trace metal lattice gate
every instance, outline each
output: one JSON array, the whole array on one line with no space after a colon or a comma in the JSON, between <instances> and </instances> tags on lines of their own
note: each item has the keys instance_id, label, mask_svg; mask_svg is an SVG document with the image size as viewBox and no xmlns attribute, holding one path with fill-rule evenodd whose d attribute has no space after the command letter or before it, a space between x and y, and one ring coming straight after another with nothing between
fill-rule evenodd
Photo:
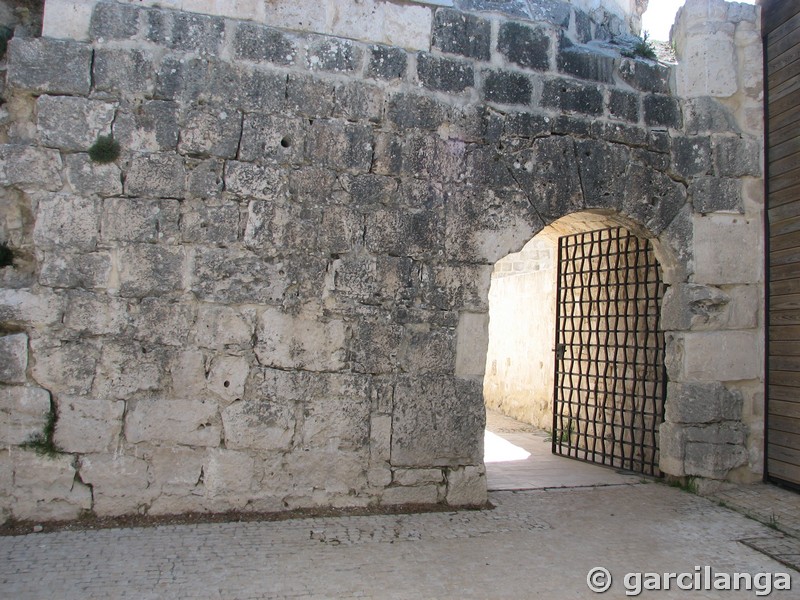
<instances>
[{"instance_id":1,"label":"metal lattice gate","mask_svg":"<svg viewBox=\"0 0 800 600\"><path fill-rule=\"evenodd\" d=\"M650 243L619 227L564 236L559 239L558 254L555 378L552 448L556 454L646 474L659 475L657 429L663 418L665 395L664 336L657 328L664 288Z\"/></svg>"}]
</instances>

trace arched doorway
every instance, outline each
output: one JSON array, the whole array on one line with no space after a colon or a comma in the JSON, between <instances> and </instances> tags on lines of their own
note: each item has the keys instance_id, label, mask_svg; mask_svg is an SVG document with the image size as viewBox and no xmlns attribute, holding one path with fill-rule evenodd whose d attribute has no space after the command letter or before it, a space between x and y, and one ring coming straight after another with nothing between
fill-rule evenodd
<instances>
[{"instance_id":1,"label":"arched doorway","mask_svg":"<svg viewBox=\"0 0 800 600\"><path fill-rule=\"evenodd\" d=\"M582 212L560 219L542 230L522 250L497 261L492 277L487 368L483 386L486 407L550 432L552 453L648 475L658 475L658 428L664 418L666 391L663 332L658 327L664 288L662 273L649 238L635 234L613 215Z\"/></svg>"}]
</instances>

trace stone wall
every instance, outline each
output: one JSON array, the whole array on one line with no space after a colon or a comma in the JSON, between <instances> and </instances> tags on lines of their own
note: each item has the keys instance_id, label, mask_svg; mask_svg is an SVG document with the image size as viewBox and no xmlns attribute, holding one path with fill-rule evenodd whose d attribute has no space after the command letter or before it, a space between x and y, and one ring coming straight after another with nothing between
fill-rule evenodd
<instances>
[{"instance_id":1,"label":"stone wall","mask_svg":"<svg viewBox=\"0 0 800 600\"><path fill-rule=\"evenodd\" d=\"M668 333L669 398L661 434L662 468L668 475L749 478L760 469L757 420L763 376L761 139L754 128L757 74L738 80L734 97L675 93L674 80L692 81L697 60L673 68L619 55L629 41L583 11L559 2L493 3L460 3L454 8L429 3L399 4L431 15L422 48L311 32L289 20L246 20L115 2L64 2L49 0L42 38L17 36L10 42L0 130L1 238L14 253L13 265L2 267L0 298L0 513L4 518L71 519L86 511L102 515L445 502L456 507L486 501L482 448L489 284L493 265L557 219L588 210L653 239L670 288L661 320ZM759 30L756 8L721 3L743 61L754 52L735 31ZM103 135L112 135L121 153L107 163L93 160L88 152ZM718 6L711 0L689 0L689 8Z\"/></svg>"}]
</instances>

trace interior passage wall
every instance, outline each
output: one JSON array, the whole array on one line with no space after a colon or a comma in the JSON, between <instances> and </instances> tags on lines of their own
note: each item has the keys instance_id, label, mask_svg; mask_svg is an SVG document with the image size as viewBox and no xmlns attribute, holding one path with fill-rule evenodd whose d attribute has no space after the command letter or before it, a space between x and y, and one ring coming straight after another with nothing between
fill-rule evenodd
<instances>
[{"instance_id":1,"label":"interior passage wall","mask_svg":"<svg viewBox=\"0 0 800 600\"><path fill-rule=\"evenodd\" d=\"M548 430L552 428L552 407L554 362L556 259L552 241L535 238L520 252L512 254L498 261L494 268L489 295L489 340L484 388L486 406L523 422Z\"/></svg>"}]
</instances>

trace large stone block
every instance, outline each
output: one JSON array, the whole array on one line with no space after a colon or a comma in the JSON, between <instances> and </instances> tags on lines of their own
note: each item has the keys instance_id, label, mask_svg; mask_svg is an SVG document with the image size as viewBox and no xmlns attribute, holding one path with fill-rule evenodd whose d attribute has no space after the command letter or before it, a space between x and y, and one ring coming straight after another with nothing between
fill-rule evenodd
<instances>
[{"instance_id":1,"label":"large stone block","mask_svg":"<svg viewBox=\"0 0 800 600\"><path fill-rule=\"evenodd\" d=\"M100 38L107 40L125 40L135 38L139 31L140 18L142 14L148 14L135 5L112 2L100 2L95 5L91 18L89 33L91 39L96 40Z\"/></svg>"},{"instance_id":2,"label":"large stone block","mask_svg":"<svg viewBox=\"0 0 800 600\"><path fill-rule=\"evenodd\" d=\"M27 380L26 372L28 364L28 334L20 333L0 337L0 383L23 383Z\"/></svg>"},{"instance_id":3,"label":"large stone block","mask_svg":"<svg viewBox=\"0 0 800 600\"><path fill-rule=\"evenodd\" d=\"M360 69L363 57L363 50L360 46L349 40L330 38L322 38L311 45L308 49L306 55L306 67L313 71L318 70L339 73L350 73Z\"/></svg>"},{"instance_id":4,"label":"large stone block","mask_svg":"<svg viewBox=\"0 0 800 600\"><path fill-rule=\"evenodd\" d=\"M644 225L650 232L657 235L670 225L686 202L686 189L680 184L670 179L667 175L650 167L634 163L629 168L626 176L621 183L623 187L623 201L622 212L631 217L637 222Z\"/></svg>"},{"instance_id":5,"label":"large stone block","mask_svg":"<svg viewBox=\"0 0 800 600\"><path fill-rule=\"evenodd\" d=\"M331 320L321 321L311 314L292 315L275 308L268 308L262 313L257 329L255 351L260 363L266 366L290 369L300 369L312 371L336 371L345 368L346 352L347 327L342 320Z\"/></svg>"},{"instance_id":6,"label":"large stone block","mask_svg":"<svg viewBox=\"0 0 800 600\"><path fill-rule=\"evenodd\" d=\"M447 484L446 503L452 506L482 506L486 504L488 497L485 469L483 466L467 466L448 470L447 475Z\"/></svg>"},{"instance_id":7,"label":"large stone block","mask_svg":"<svg viewBox=\"0 0 800 600\"><path fill-rule=\"evenodd\" d=\"M457 341L455 371L455 375L459 377L482 377L486 371L486 357L488 346L488 335L489 317L488 313L475 313L461 312L457 332Z\"/></svg>"},{"instance_id":8,"label":"large stone block","mask_svg":"<svg viewBox=\"0 0 800 600\"><path fill-rule=\"evenodd\" d=\"M630 59L622 59L618 69L619 74L623 80L634 88L641 91L646 92L666 94L670 94L670 86L671 70L667 65L649 63L642 60Z\"/></svg>"},{"instance_id":9,"label":"large stone block","mask_svg":"<svg viewBox=\"0 0 800 600\"><path fill-rule=\"evenodd\" d=\"M542 105L549 108L560 109L567 112L576 112L589 115L598 115L603 113L603 96L601 90L596 86L584 84L565 79L550 79L545 82L542 94Z\"/></svg>"},{"instance_id":10,"label":"large stone block","mask_svg":"<svg viewBox=\"0 0 800 600\"><path fill-rule=\"evenodd\" d=\"M132 152L150 152L157 153L176 149L178 140L178 106L175 102L159 100L143 101L135 110L120 109L117 113L113 128L115 138L125 150Z\"/></svg>"},{"instance_id":11,"label":"large stone block","mask_svg":"<svg viewBox=\"0 0 800 600\"><path fill-rule=\"evenodd\" d=\"M190 198L209 200L219 197L224 188L224 160L213 159L192 159L185 161L188 172L187 185L187 193ZM229 238L232 230L236 240L237 227L230 228L230 218L228 210L211 219L215 232L205 232L205 235L210 235L211 239L233 241ZM184 217L194 214L199 216L214 214L222 209L213 202L184 202ZM182 224L183 232L192 231L196 232L197 227L206 227L211 223L193 220L189 225ZM231 201L226 208L231 209L236 209L236 205ZM236 216L238 219L238 210L233 210Z\"/></svg>"},{"instance_id":12,"label":"large stone block","mask_svg":"<svg viewBox=\"0 0 800 600\"><path fill-rule=\"evenodd\" d=\"M117 251L117 266L119 281L118 295L125 297L140 297L163 294L184 289L184 272L185 254L183 249L147 244L134 244L122 247Z\"/></svg>"},{"instance_id":13,"label":"large stone block","mask_svg":"<svg viewBox=\"0 0 800 600\"><path fill-rule=\"evenodd\" d=\"M420 82L423 86L437 91L452 93L459 93L474 85L474 70L472 65L465 61L455 60L443 57L438 57L428 53L422 52L417 55L417 75Z\"/></svg>"},{"instance_id":14,"label":"large stone block","mask_svg":"<svg viewBox=\"0 0 800 600\"><path fill-rule=\"evenodd\" d=\"M390 97L387 106L387 116L389 120L401 129L407 129L414 128L435 130L447 120L448 108L433 97L410 93L399 93Z\"/></svg>"},{"instance_id":15,"label":"large stone block","mask_svg":"<svg viewBox=\"0 0 800 600\"><path fill-rule=\"evenodd\" d=\"M747 137L729 136L714 136L714 158L717 174L723 177L742 177L747 176L760 177L762 173L761 166L761 161L763 153L762 143L758 140Z\"/></svg>"},{"instance_id":16,"label":"large stone block","mask_svg":"<svg viewBox=\"0 0 800 600\"><path fill-rule=\"evenodd\" d=\"M202 303L198 306L197 315L194 327L194 342L201 347L216 349L220 349L226 346L238 346L247 345L251 342L254 329L253 321L254 317L252 311L238 310L230 307Z\"/></svg>"},{"instance_id":17,"label":"large stone block","mask_svg":"<svg viewBox=\"0 0 800 600\"><path fill-rule=\"evenodd\" d=\"M27 192L37 190L57 191L61 189L62 183L60 172L62 165L61 157L57 150L25 145L1 145L0 150L0 183L21 189Z\"/></svg>"},{"instance_id":18,"label":"large stone block","mask_svg":"<svg viewBox=\"0 0 800 600\"><path fill-rule=\"evenodd\" d=\"M128 311L128 305L125 300L106 295L78 290L73 290L68 293L67 307L63 321L65 326L74 331L84 335L114 335L125 334L129 322Z\"/></svg>"},{"instance_id":19,"label":"large stone block","mask_svg":"<svg viewBox=\"0 0 800 600\"><path fill-rule=\"evenodd\" d=\"M236 111L229 112L224 110L212 111L196 108L191 108L183 118L178 149L181 153L194 156L210 156L231 159L236 157L240 142L242 123L242 116Z\"/></svg>"},{"instance_id":20,"label":"large stone block","mask_svg":"<svg viewBox=\"0 0 800 600\"><path fill-rule=\"evenodd\" d=\"M94 86L97 91L116 93L133 97L140 96L151 97L155 88L156 76L154 64L155 56L149 51L133 48L96 48L93 63L93 78Z\"/></svg>"},{"instance_id":21,"label":"large stone block","mask_svg":"<svg viewBox=\"0 0 800 600\"><path fill-rule=\"evenodd\" d=\"M44 286L60 288L106 289L109 285L112 272L112 262L110 252L100 252L77 253L65 248L60 248L49 251L45 251L39 276L39 283Z\"/></svg>"},{"instance_id":22,"label":"large stone block","mask_svg":"<svg viewBox=\"0 0 800 600\"><path fill-rule=\"evenodd\" d=\"M604 83L613 83L614 79L615 58L588 48L571 45L563 38L556 59L559 72L574 76L583 79L596 81Z\"/></svg>"},{"instance_id":23,"label":"large stone block","mask_svg":"<svg viewBox=\"0 0 800 600\"><path fill-rule=\"evenodd\" d=\"M333 111L334 103L335 84L330 81L323 80L317 77L291 73L288 77L285 86L286 107L292 113L303 115L310 119L330 117Z\"/></svg>"},{"instance_id":24,"label":"large stone block","mask_svg":"<svg viewBox=\"0 0 800 600\"><path fill-rule=\"evenodd\" d=\"M402 79L405 77L408 59L406 54L402 49L398 48L379 45L374 45L369 47L370 56L366 71L366 76L372 78L386 80Z\"/></svg>"},{"instance_id":25,"label":"large stone block","mask_svg":"<svg viewBox=\"0 0 800 600\"><path fill-rule=\"evenodd\" d=\"M64 452L75 453L107 452L116 447L122 427L122 419L125 407L124 402L120 401L72 396L60 396L56 401L57 418L54 439L55 445Z\"/></svg>"},{"instance_id":26,"label":"large stone block","mask_svg":"<svg viewBox=\"0 0 800 600\"><path fill-rule=\"evenodd\" d=\"M423 287L423 299L425 303L440 310L463 310L479 312L484 312L488 310L488 296L493 265L451 264L449 265L431 265L428 272L423 275L428 284Z\"/></svg>"},{"instance_id":27,"label":"large stone block","mask_svg":"<svg viewBox=\"0 0 800 600\"><path fill-rule=\"evenodd\" d=\"M252 486L255 473L255 459L247 453L226 449L213 449L208 451L203 465L204 481L207 494L211 497L222 497L229 501L232 506L241 507L246 503Z\"/></svg>"},{"instance_id":28,"label":"large stone block","mask_svg":"<svg viewBox=\"0 0 800 600\"><path fill-rule=\"evenodd\" d=\"M284 164L300 164L303 159L303 148L307 128L305 120L297 117L280 115L248 114L244 119L241 142L239 150L239 159L246 162L262 162Z\"/></svg>"},{"instance_id":29,"label":"large stone block","mask_svg":"<svg viewBox=\"0 0 800 600\"><path fill-rule=\"evenodd\" d=\"M645 123L650 127L680 129L683 124L683 120L680 102L675 98L664 95L649 94L644 97L643 102Z\"/></svg>"},{"instance_id":30,"label":"large stone block","mask_svg":"<svg viewBox=\"0 0 800 600\"><path fill-rule=\"evenodd\" d=\"M685 178L711 174L712 167L711 142L710 137L685 137L675 138L671 140L672 165L677 174Z\"/></svg>"},{"instance_id":31,"label":"large stone block","mask_svg":"<svg viewBox=\"0 0 800 600\"><path fill-rule=\"evenodd\" d=\"M763 231L760 221L736 216L722 215L710 215L703 217L694 216L693 221L694 255L694 282L699 283L712 284L757 283L761 280L763 268L761 254ZM747 254L742 252L742 248L748 248Z\"/></svg>"},{"instance_id":32,"label":"large stone block","mask_svg":"<svg viewBox=\"0 0 800 600\"><path fill-rule=\"evenodd\" d=\"M491 70L483 73L483 98L488 102L503 104L521 104L526 105L531 102L533 91L533 85L529 77L522 73L502 70Z\"/></svg>"},{"instance_id":33,"label":"large stone block","mask_svg":"<svg viewBox=\"0 0 800 600\"><path fill-rule=\"evenodd\" d=\"M91 388L97 362L100 356L100 346L92 340L72 341L63 340L59 341L44 338L31 338L30 343L33 360L31 366L31 374L38 383L55 394L69 394L80 395L87 394Z\"/></svg>"},{"instance_id":34,"label":"large stone block","mask_svg":"<svg viewBox=\"0 0 800 600\"><path fill-rule=\"evenodd\" d=\"M132 302L128 312L132 329L132 334L135 339L155 344L174 346L185 346L191 327L195 321L194 307L187 303L182 303L160 298L149 297L137 302Z\"/></svg>"},{"instance_id":35,"label":"large stone block","mask_svg":"<svg viewBox=\"0 0 800 600\"><path fill-rule=\"evenodd\" d=\"M68 247L74 250L82 250L86 251L94 249L97 243L100 211L98 201L78 196L50 194L39 198L35 225L33 235L34 241L40 249L54 249L62 247Z\"/></svg>"},{"instance_id":36,"label":"large stone block","mask_svg":"<svg viewBox=\"0 0 800 600\"><path fill-rule=\"evenodd\" d=\"M385 100L383 90L378 87L356 81L337 85L334 92L334 103L333 116L345 119L349 121L369 121L377 123L383 121Z\"/></svg>"},{"instance_id":37,"label":"large stone block","mask_svg":"<svg viewBox=\"0 0 800 600\"><path fill-rule=\"evenodd\" d=\"M90 65L92 58L92 48L88 44L48 38L16 37L8 44L8 65L7 82L9 86L43 93L85 95L89 93L91 85Z\"/></svg>"},{"instance_id":38,"label":"large stone block","mask_svg":"<svg viewBox=\"0 0 800 600\"><path fill-rule=\"evenodd\" d=\"M63 298L49 290L41 290L34 294L28 289L0 289L0 322L9 325L31 327L50 326L61 322L63 314Z\"/></svg>"},{"instance_id":39,"label":"large stone block","mask_svg":"<svg viewBox=\"0 0 800 600\"><path fill-rule=\"evenodd\" d=\"M240 196L278 202L286 196L287 191L286 174L284 169L271 165L265 165L233 161L226 161L224 176L226 191Z\"/></svg>"},{"instance_id":40,"label":"large stone block","mask_svg":"<svg viewBox=\"0 0 800 600\"><path fill-rule=\"evenodd\" d=\"M423 260L434 256L442 249L444 242L445 226L442 212L431 211L379 210L367 215L364 230L364 243L368 251L377 254L387 254L391 256L405 256Z\"/></svg>"},{"instance_id":41,"label":"large stone block","mask_svg":"<svg viewBox=\"0 0 800 600\"><path fill-rule=\"evenodd\" d=\"M3 446L18 445L44 435L44 430L51 411L50 395L46 390L36 387L8 386L0 386L0 442Z\"/></svg>"},{"instance_id":42,"label":"large stone block","mask_svg":"<svg viewBox=\"0 0 800 600\"><path fill-rule=\"evenodd\" d=\"M298 46L296 42L283 32L252 22L243 21L236 24L234 43L234 58L242 60L246 60L257 63L266 62L287 66L294 64L298 53Z\"/></svg>"},{"instance_id":43,"label":"large stone block","mask_svg":"<svg viewBox=\"0 0 800 600\"><path fill-rule=\"evenodd\" d=\"M220 445L221 433L217 403L209 400L184 400L168 398L149 398L130 403L125 418L125 437L130 443L146 442L158 442L181 445L215 447Z\"/></svg>"},{"instance_id":44,"label":"large stone block","mask_svg":"<svg viewBox=\"0 0 800 600\"><path fill-rule=\"evenodd\" d=\"M277 205L272 202L258 200L250 202L243 242L246 247L263 256L279 256L289 254L303 254L316 248L316 238L321 226L322 217L318 209L293 204Z\"/></svg>"},{"instance_id":45,"label":"large stone block","mask_svg":"<svg viewBox=\"0 0 800 600\"><path fill-rule=\"evenodd\" d=\"M180 218L180 203L176 200L153 200L141 198L109 198L104 201L101 227L102 237L105 242L113 241L147 243L158 242L174 243L179 238L178 226Z\"/></svg>"},{"instance_id":46,"label":"large stone block","mask_svg":"<svg viewBox=\"0 0 800 600\"><path fill-rule=\"evenodd\" d=\"M432 46L446 53L457 54L471 58L486 61L490 60L491 28L491 22L480 17L449 9L438 9L434 16Z\"/></svg>"},{"instance_id":47,"label":"large stone block","mask_svg":"<svg viewBox=\"0 0 800 600\"><path fill-rule=\"evenodd\" d=\"M617 118L634 123L638 123L640 111L640 97L638 94L618 89L612 89L609 93L608 111L611 116Z\"/></svg>"},{"instance_id":48,"label":"large stone block","mask_svg":"<svg viewBox=\"0 0 800 600\"><path fill-rule=\"evenodd\" d=\"M142 507L147 505L154 494L154 490L149 487L148 463L143 459L132 456L114 453L116 454L92 454L80 457L79 470L82 481L92 486L93 498L93 511L99 516L112 516L135 513Z\"/></svg>"},{"instance_id":49,"label":"large stone block","mask_svg":"<svg viewBox=\"0 0 800 600\"><path fill-rule=\"evenodd\" d=\"M85 197L95 195L99 197L105 197L121 195L122 191L122 173L119 167L114 163L102 164L92 161L87 154L79 153L65 156L67 181L75 194Z\"/></svg>"},{"instance_id":50,"label":"large stone block","mask_svg":"<svg viewBox=\"0 0 800 600\"><path fill-rule=\"evenodd\" d=\"M701 382L718 381L735 381L749 379L759 379L763 374L763 340L756 330L749 331L732 331L685 333L683 339L682 376L678 381L697 381Z\"/></svg>"},{"instance_id":51,"label":"large stone block","mask_svg":"<svg viewBox=\"0 0 800 600\"><path fill-rule=\"evenodd\" d=\"M500 25L497 46L498 51L504 55L508 61L522 67L541 71L548 70L550 66L550 37L544 28L532 27L517 22L505 22Z\"/></svg>"},{"instance_id":52,"label":"large stone block","mask_svg":"<svg viewBox=\"0 0 800 600\"><path fill-rule=\"evenodd\" d=\"M703 214L718 212L725 212L744 213L744 206L742 190L742 182L736 179L709 177L696 178L690 188L690 192L692 196L692 203L696 212Z\"/></svg>"},{"instance_id":53,"label":"large stone block","mask_svg":"<svg viewBox=\"0 0 800 600\"><path fill-rule=\"evenodd\" d=\"M697 442L687 442L684 463L685 474L689 476L695 476L713 479L724 479L731 470L747 463L748 454L746 449L743 445L721 444Z\"/></svg>"},{"instance_id":54,"label":"large stone block","mask_svg":"<svg viewBox=\"0 0 800 600\"><path fill-rule=\"evenodd\" d=\"M729 389L717 382L701 383L689 383L669 382L668 387L668 400L666 404L666 419L672 423L695 424L711 423L723 421L740 421L742 417L743 396L739 391Z\"/></svg>"},{"instance_id":55,"label":"large stone block","mask_svg":"<svg viewBox=\"0 0 800 600\"><path fill-rule=\"evenodd\" d=\"M162 349L146 346L139 342L126 340L117 342L106 342L103 346L103 352L98 362L96 372L91 384L94 397L124 399L143 392L154 393L164 387L168 357Z\"/></svg>"},{"instance_id":56,"label":"large stone block","mask_svg":"<svg viewBox=\"0 0 800 600\"><path fill-rule=\"evenodd\" d=\"M336 170L345 171L353 173L365 173L369 171L372 163L373 147L374 143L372 130L369 126L344 122L335 120L316 120L309 129L306 140L305 153L306 157L314 162Z\"/></svg>"},{"instance_id":57,"label":"large stone block","mask_svg":"<svg viewBox=\"0 0 800 600\"><path fill-rule=\"evenodd\" d=\"M183 495L196 494L201 487L204 479L203 466L205 459L205 453L193 449L181 447L170 447L155 450L150 458L151 472L154 485L164 494L171 495Z\"/></svg>"},{"instance_id":58,"label":"large stone block","mask_svg":"<svg viewBox=\"0 0 800 600\"><path fill-rule=\"evenodd\" d=\"M132 196L145 196L167 198L182 198L184 194L186 175L184 160L180 155L164 153L162 154L150 154L146 156L136 157L132 160L125 181L125 193Z\"/></svg>"},{"instance_id":59,"label":"large stone block","mask_svg":"<svg viewBox=\"0 0 800 600\"><path fill-rule=\"evenodd\" d=\"M757 326L760 309L760 294L757 286L753 285L728 287L724 290L716 287L696 284L680 284L669 287L663 300L660 326L666 330L691 330L695 331L723 329L749 329Z\"/></svg>"},{"instance_id":60,"label":"large stone block","mask_svg":"<svg viewBox=\"0 0 800 600\"><path fill-rule=\"evenodd\" d=\"M43 95L38 98L36 104L38 132L43 145L55 147L63 150L86 151L94 144L98 136L109 134L117 105L112 103L70 96L57 96Z\"/></svg>"},{"instance_id":61,"label":"large stone block","mask_svg":"<svg viewBox=\"0 0 800 600\"><path fill-rule=\"evenodd\" d=\"M485 411L482 400L482 389L479 381L459 379L446 376L428 376L423 377L405 376L398 380L394 396L395 408L393 426L391 461L393 466L418 466L423 467L471 464L478 464L482 458L483 432L485 421Z\"/></svg>"},{"instance_id":62,"label":"large stone block","mask_svg":"<svg viewBox=\"0 0 800 600\"><path fill-rule=\"evenodd\" d=\"M90 488L76 479L76 470L74 466L74 457L69 455L41 456L32 451L12 452L10 456L14 471L14 502L12 512L14 518L21 520L73 520L92 508L92 494Z\"/></svg>"},{"instance_id":63,"label":"large stone block","mask_svg":"<svg viewBox=\"0 0 800 600\"><path fill-rule=\"evenodd\" d=\"M385 506L398 505L425 505L438 504L440 497L440 486L435 484L431 484L420 486L396 486L387 488L382 492L380 503Z\"/></svg>"}]
</instances>

